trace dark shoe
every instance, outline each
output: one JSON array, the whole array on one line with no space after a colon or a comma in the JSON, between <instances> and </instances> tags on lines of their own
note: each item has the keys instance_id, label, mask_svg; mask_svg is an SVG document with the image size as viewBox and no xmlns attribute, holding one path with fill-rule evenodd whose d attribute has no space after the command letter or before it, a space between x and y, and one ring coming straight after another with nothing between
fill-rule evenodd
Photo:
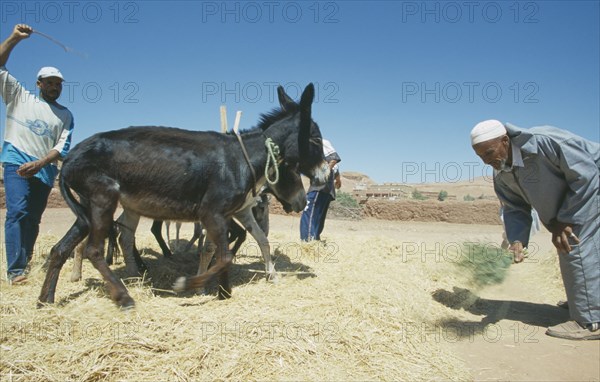
<instances>
[{"instance_id":1,"label":"dark shoe","mask_svg":"<svg viewBox=\"0 0 600 382\"><path fill-rule=\"evenodd\" d=\"M572 340L600 340L600 331L598 323L594 324L587 327L584 327L575 321L570 321L551 327L547 328L546 334L554 337Z\"/></svg>"},{"instance_id":2,"label":"dark shoe","mask_svg":"<svg viewBox=\"0 0 600 382\"><path fill-rule=\"evenodd\" d=\"M18 275L14 277L9 279L9 283L12 285L21 285L26 283L27 281L27 277L24 275Z\"/></svg>"},{"instance_id":3,"label":"dark shoe","mask_svg":"<svg viewBox=\"0 0 600 382\"><path fill-rule=\"evenodd\" d=\"M568 302L567 300L560 300L556 305L561 308L564 309L569 309Z\"/></svg>"}]
</instances>

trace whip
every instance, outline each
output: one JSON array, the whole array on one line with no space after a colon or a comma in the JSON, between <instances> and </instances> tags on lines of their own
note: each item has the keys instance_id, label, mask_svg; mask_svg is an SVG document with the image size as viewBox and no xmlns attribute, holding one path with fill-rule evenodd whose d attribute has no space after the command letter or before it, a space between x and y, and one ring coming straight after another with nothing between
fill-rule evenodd
<instances>
[{"instance_id":1,"label":"whip","mask_svg":"<svg viewBox=\"0 0 600 382\"><path fill-rule=\"evenodd\" d=\"M48 35L37 30L32 30L32 33L35 33L49 40L54 43L63 48L65 52L75 54L85 59L87 59L89 54L81 52L69 47L52 37Z\"/></svg>"}]
</instances>

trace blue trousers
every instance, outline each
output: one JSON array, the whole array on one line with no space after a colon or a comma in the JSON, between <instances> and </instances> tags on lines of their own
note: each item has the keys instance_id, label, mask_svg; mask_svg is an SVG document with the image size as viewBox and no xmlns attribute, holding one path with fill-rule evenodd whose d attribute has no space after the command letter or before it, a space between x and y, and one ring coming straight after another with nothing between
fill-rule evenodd
<instances>
[{"instance_id":1,"label":"blue trousers","mask_svg":"<svg viewBox=\"0 0 600 382\"><path fill-rule=\"evenodd\" d=\"M320 235L323 230L328 209L333 197L328 193L312 191L307 194L307 205L302 213L300 225L300 237L302 241L321 240Z\"/></svg>"},{"instance_id":2,"label":"blue trousers","mask_svg":"<svg viewBox=\"0 0 600 382\"><path fill-rule=\"evenodd\" d=\"M33 254L34 245L37 238L42 214L46 207L51 188L36 177L24 178L15 173L19 166L11 164L4 164L4 183L6 199L5 244L6 248L7 272L9 279L24 273L26 267Z\"/></svg>"}]
</instances>

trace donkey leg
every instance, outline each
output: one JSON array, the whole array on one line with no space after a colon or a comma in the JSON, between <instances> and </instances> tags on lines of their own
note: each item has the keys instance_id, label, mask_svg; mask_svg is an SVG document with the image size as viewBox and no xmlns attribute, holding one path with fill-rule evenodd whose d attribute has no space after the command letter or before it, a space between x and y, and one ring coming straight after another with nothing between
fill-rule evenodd
<instances>
[{"instance_id":1,"label":"donkey leg","mask_svg":"<svg viewBox=\"0 0 600 382\"><path fill-rule=\"evenodd\" d=\"M111 271L103 256L103 247L102 243L90 243L86 248L85 253L95 267L103 277L107 283L107 284L111 298L119 307L126 308L134 307L135 303L133 299L129 295L121 280Z\"/></svg>"},{"instance_id":2,"label":"donkey leg","mask_svg":"<svg viewBox=\"0 0 600 382\"><path fill-rule=\"evenodd\" d=\"M47 263L48 266L46 276L38 300L38 307L42 306L46 303L54 303L56 287L61 268L77 245L83 241L88 234L89 228L84 220L78 218L66 234L51 250Z\"/></svg>"},{"instance_id":3,"label":"donkey leg","mask_svg":"<svg viewBox=\"0 0 600 382\"><path fill-rule=\"evenodd\" d=\"M175 248L176 252L179 247L180 233L180 231L182 224L181 222L176 222L175 227L176 225L176 233Z\"/></svg>"},{"instance_id":4,"label":"donkey leg","mask_svg":"<svg viewBox=\"0 0 600 382\"><path fill-rule=\"evenodd\" d=\"M207 271L200 275L192 277L180 277L174 285L174 290L179 291L201 288L214 279L219 277L219 290L218 295L220 300L231 297L231 288L228 271L233 259L231 252L228 247L227 236L227 223L224 217L214 217L212 216L207 218L208 235L212 242L217 244L216 253L216 264Z\"/></svg>"},{"instance_id":5,"label":"donkey leg","mask_svg":"<svg viewBox=\"0 0 600 382\"><path fill-rule=\"evenodd\" d=\"M170 230L171 221L167 220L165 221L164 222L166 230L166 234L167 242L168 246L171 247ZM171 253L173 252L171 249Z\"/></svg>"},{"instance_id":6,"label":"donkey leg","mask_svg":"<svg viewBox=\"0 0 600 382\"><path fill-rule=\"evenodd\" d=\"M207 272L209 264L210 264L215 253L215 252L209 249L209 244L207 239L207 244L202 246L199 242L198 250L199 262L199 267L197 275L201 275Z\"/></svg>"},{"instance_id":7,"label":"donkey leg","mask_svg":"<svg viewBox=\"0 0 600 382\"><path fill-rule=\"evenodd\" d=\"M269 242L265 234L258 225L252 213L251 207L238 212L234 215L255 239L259 245L265 264L265 270L268 281L277 282L277 275L270 253L270 247Z\"/></svg>"},{"instance_id":8,"label":"donkey leg","mask_svg":"<svg viewBox=\"0 0 600 382\"><path fill-rule=\"evenodd\" d=\"M142 275L148 271L148 270L141 256L139 251L138 251L134 240L133 247L133 257L139 274ZM134 275L131 272L130 275Z\"/></svg>"},{"instance_id":9,"label":"donkey leg","mask_svg":"<svg viewBox=\"0 0 600 382\"><path fill-rule=\"evenodd\" d=\"M82 242L75 248L73 266L70 279L71 282L76 282L81 280L82 276L82 268L83 252L85 244L86 243Z\"/></svg>"},{"instance_id":10,"label":"donkey leg","mask_svg":"<svg viewBox=\"0 0 600 382\"><path fill-rule=\"evenodd\" d=\"M190 250L193 245L196 241L197 240L199 240L198 248L199 246L199 249L203 242L203 237L202 228L201 224L196 222L195 224L194 222L194 229L193 236L184 249L184 253Z\"/></svg>"},{"instance_id":11,"label":"donkey leg","mask_svg":"<svg viewBox=\"0 0 600 382\"><path fill-rule=\"evenodd\" d=\"M109 232L108 245L106 259L108 265L113 265L114 259L118 254L119 250L118 245L118 239L120 232L117 222L113 223Z\"/></svg>"},{"instance_id":12,"label":"donkey leg","mask_svg":"<svg viewBox=\"0 0 600 382\"><path fill-rule=\"evenodd\" d=\"M141 257L139 257L139 253L136 255L135 240L135 232L139 222L140 216L132 211L125 210L118 219L119 224L121 228L121 234L119 237L119 243L121 247L125 261L127 275L134 277L141 275L140 270L136 264L141 261ZM139 258L136 262L136 257Z\"/></svg>"},{"instance_id":13,"label":"donkey leg","mask_svg":"<svg viewBox=\"0 0 600 382\"><path fill-rule=\"evenodd\" d=\"M197 274L197 276L200 276L207 272L209 266L212 260L214 255L214 251L212 250L209 251L209 242L210 241L206 240L206 246L204 243L204 234L203 236L200 229L200 235L198 245L198 252L199 264ZM196 293L202 295L208 294L205 287L201 287L196 289ZM196 234L196 228L194 234Z\"/></svg>"},{"instance_id":14,"label":"donkey leg","mask_svg":"<svg viewBox=\"0 0 600 382\"><path fill-rule=\"evenodd\" d=\"M246 230L238 224L232 219L229 225L229 242L234 244L231 250L234 257L237 253L237 252L247 237Z\"/></svg>"},{"instance_id":15,"label":"donkey leg","mask_svg":"<svg viewBox=\"0 0 600 382\"><path fill-rule=\"evenodd\" d=\"M125 308L130 308L135 305L134 301L129 295L121 280L115 275L109 267L104 257L104 244L111 228L114 210L116 209L118 195L108 193L105 195L99 194L92 200L91 209L91 230L88 241L84 251L85 256L90 260L106 281L112 300L119 306Z\"/></svg>"},{"instance_id":16,"label":"donkey leg","mask_svg":"<svg viewBox=\"0 0 600 382\"><path fill-rule=\"evenodd\" d=\"M168 258L172 257L172 253L168 246L165 242L162 235L162 231L163 221L158 220L154 220L152 225L151 227L151 231L158 243L165 258Z\"/></svg>"}]
</instances>

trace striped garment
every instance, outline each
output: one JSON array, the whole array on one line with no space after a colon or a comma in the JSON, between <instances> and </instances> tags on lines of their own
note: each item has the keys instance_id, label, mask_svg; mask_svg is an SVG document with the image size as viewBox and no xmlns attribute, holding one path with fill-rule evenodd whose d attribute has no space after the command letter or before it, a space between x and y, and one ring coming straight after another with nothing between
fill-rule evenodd
<instances>
[{"instance_id":1,"label":"striped garment","mask_svg":"<svg viewBox=\"0 0 600 382\"><path fill-rule=\"evenodd\" d=\"M7 70L3 65L0 69L0 94L6 106L6 127L0 160L3 163L8 163L18 165L43 158L53 149L59 152L62 158L66 155L71 145L71 138L74 125L73 116L67 108L57 104L49 104L43 99L26 90ZM58 171L56 162L46 166L35 175L39 180L52 187Z\"/></svg>"}]
</instances>

